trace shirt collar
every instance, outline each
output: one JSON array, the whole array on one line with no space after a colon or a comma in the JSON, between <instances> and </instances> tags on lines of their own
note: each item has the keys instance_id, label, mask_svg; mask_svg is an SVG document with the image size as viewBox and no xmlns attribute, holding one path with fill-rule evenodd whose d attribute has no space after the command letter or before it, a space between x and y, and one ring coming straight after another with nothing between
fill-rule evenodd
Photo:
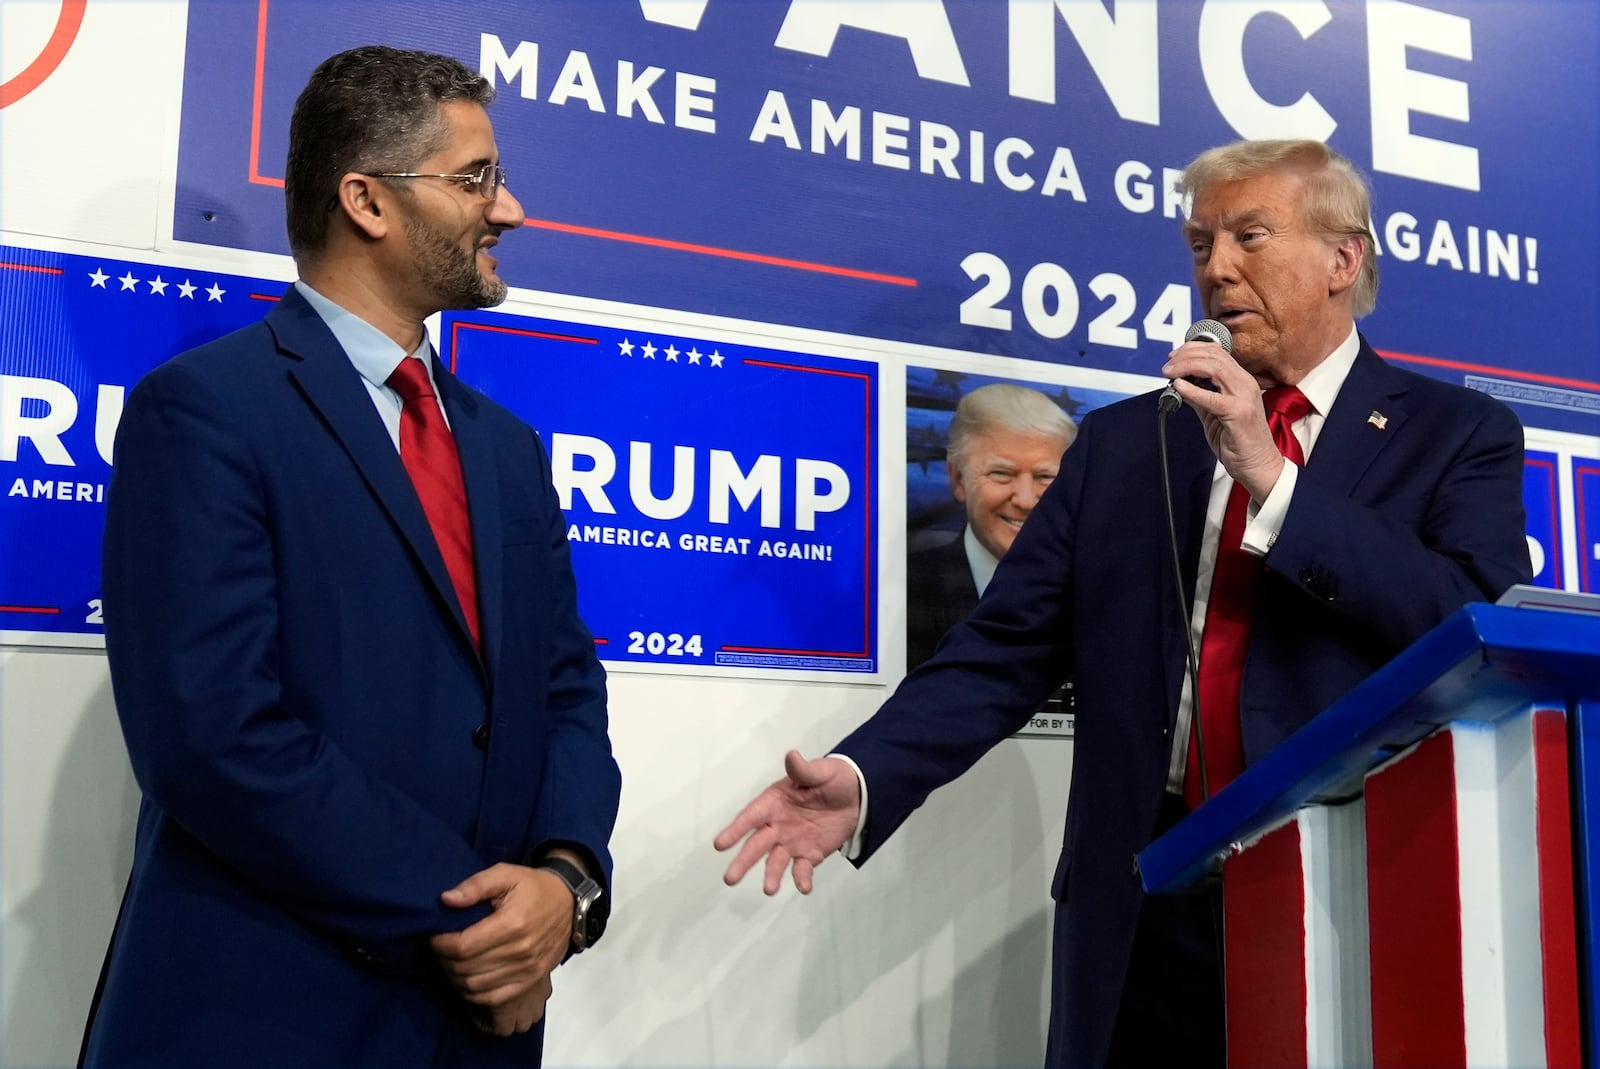
<instances>
[{"instance_id":1,"label":"shirt collar","mask_svg":"<svg viewBox=\"0 0 1600 1069\"><path fill-rule=\"evenodd\" d=\"M381 388L403 358L409 355L422 359L432 381L431 345L426 333L417 350L409 354L376 327L317 292L302 279L293 285L323 320L358 372L371 384Z\"/></svg>"},{"instance_id":2,"label":"shirt collar","mask_svg":"<svg viewBox=\"0 0 1600 1069\"><path fill-rule=\"evenodd\" d=\"M1353 322L1349 335L1331 354L1315 367L1296 385L1311 403L1315 412L1320 415L1326 417L1352 367L1359 350L1359 336Z\"/></svg>"},{"instance_id":3,"label":"shirt collar","mask_svg":"<svg viewBox=\"0 0 1600 1069\"><path fill-rule=\"evenodd\" d=\"M999 561L978 539L970 524L964 526L963 541L967 560L977 591L981 597L996 571Z\"/></svg>"}]
</instances>

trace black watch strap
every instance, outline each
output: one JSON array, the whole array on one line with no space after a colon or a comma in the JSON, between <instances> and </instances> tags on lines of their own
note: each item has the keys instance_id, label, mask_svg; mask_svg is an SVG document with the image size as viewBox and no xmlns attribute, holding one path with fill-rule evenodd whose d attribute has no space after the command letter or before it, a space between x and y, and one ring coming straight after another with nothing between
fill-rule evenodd
<instances>
[{"instance_id":1,"label":"black watch strap","mask_svg":"<svg viewBox=\"0 0 1600 1069\"><path fill-rule=\"evenodd\" d=\"M609 908L604 889L575 864L562 858L547 856L536 863L536 867L545 869L558 877L572 893L575 901L571 943L572 953L581 952L594 944L604 932L609 912Z\"/></svg>"}]
</instances>

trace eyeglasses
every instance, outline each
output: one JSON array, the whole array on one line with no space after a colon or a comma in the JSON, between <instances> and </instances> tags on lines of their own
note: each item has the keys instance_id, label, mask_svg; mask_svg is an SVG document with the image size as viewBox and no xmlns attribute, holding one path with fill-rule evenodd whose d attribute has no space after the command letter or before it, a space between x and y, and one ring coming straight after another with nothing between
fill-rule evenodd
<instances>
[{"instance_id":1,"label":"eyeglasses","mask_svg":"<svg viewBox=\"0 0 1600 1069\"><path fill-rule=\"evenodd\" d=\"M497 196L499 189L506 183L506 172L504 168L494 164L487 164L475 173L454 174L438 173L374 173L370 177L383 178L420 178L429 177L455 180L475 188L486 200L493 201Z\"/></svg>"}]
</instances>

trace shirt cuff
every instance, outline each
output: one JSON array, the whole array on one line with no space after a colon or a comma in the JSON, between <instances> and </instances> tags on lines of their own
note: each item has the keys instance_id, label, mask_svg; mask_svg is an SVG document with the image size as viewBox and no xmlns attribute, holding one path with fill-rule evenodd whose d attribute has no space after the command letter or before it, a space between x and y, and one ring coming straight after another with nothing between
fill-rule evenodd
<instances>
[{"instance_id":1,"label":"shirt cuff","mask_svg":"<svg viewBox=\"0 0 1600 1069\"><path fill-rule=\"evenodd\" d=\"M1248 507L1241 548L1257 557L1264 557L1274 544L1284 524L1298 477L1299 466L1287 459L1277 482L1263 503L1257 508L1252 500Z\"/></svg>"},{"instance_id":2,"label":"shirt cuff","mask_svg":"<svg viewBox=\"0 0 1600 1069\"><path fill-rule=\"evenodd\" d=\"M860 803L858 820L853 833L839 848L839 853L848 860L854 861L859 858L864 848L863 839L868 810L868 790L864 775L854 760L844 754L835 752L827 755L847 763L856 775L860 792Z\"/></svg>"}]
</instances>

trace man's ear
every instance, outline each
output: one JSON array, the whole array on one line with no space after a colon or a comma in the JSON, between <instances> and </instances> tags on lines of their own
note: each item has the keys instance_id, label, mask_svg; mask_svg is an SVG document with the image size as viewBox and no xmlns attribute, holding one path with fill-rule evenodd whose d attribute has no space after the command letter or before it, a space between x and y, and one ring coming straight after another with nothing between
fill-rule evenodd
<instances>
[{"instance_id":1,"label":"man's ear","mask_svg":"<svg viewBox=\"0 0 1600 1069\"><path fill-rule=\"evenodd\" d=\"M953 458L948 458L946 462L946 472L952 496L957 502L966 503L967 492L964 482L964 462L959 462Z\"/></svg>"},{"instance_id":2,"label":"man's ear","mask_svg":"<svg viewBox=\"0 0 1600 1069\"><path fill-rule=\"evenodd\" d=\"M1365 247L1360 235L1345 235L1330 247L1330 264L1329 293L1334 296L1347 291L1358 282L1365 257Z\"/></svg>"},{"instance_id":3,"label":"man's ear","mask_svg":"<svg viewBox=\"0 0 1600 1069\"><path fill-rule=\"evenodd\" d=\"M356 229L372 240L379 240L387 235L392 191L370 176L349 172L342 176L336 196L337 208Z\"/></svg>"}]
</instances>

